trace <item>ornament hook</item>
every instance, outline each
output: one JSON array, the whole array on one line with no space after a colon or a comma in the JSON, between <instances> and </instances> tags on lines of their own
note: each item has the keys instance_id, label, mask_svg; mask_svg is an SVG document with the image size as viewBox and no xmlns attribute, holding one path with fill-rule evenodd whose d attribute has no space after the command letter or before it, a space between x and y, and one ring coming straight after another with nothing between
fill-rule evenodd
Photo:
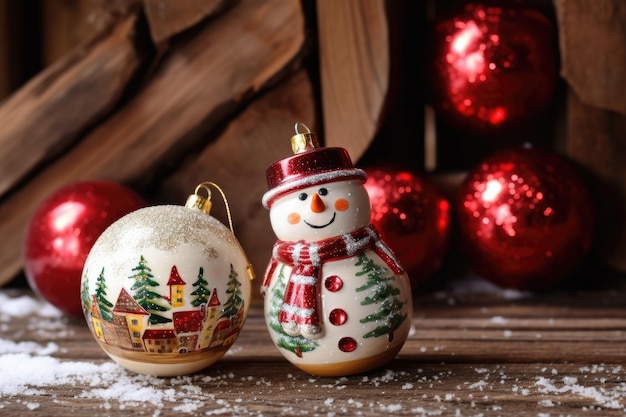
<instances>
[{"instance_id":1,"label":"ornament hook","mask_svg":"<svg viewBox=\"0 0 626 417\"><path fill-rule=\"evenodd\" d=\"M221 188L215 183L208 180L197 185L193 194L188 197L185 207L199 210L209 215L212 206L211 197L211 190L209 186L211 186L218 190L224 202L228 220L229 227L234 236L235 235L229 204L225 194ZM256 276L251 263L248 261L247 269L248 279L253 280ZM199 190L205 190L207 194L206 198L199 195Z\"/></svg>"},{"instance_id":2,"label":"ornament hook","mask_svg":"<svg viewBox=\"0 0 626 417\"><path fill-rule=\"evenodd\" d=\"M197 185L194 191L194 194L189 197L185 206L189 208L196 208L209 215L212 207L210 186L214 187L220 194L224 202L230 230L234 235L234 231L231 213L228 201L223 190L215 183L208 180ZM207 194L206 198L199 195L201 189L205 190Z\"/></svg>"},{"instance_id":3,"label":"ornament hook","mask_svg":"<svg viewBox=\"0 0 626 417\"><path fill-rule=\"evenodd\" d=\"M310 128L309 130L308 126L301 122L296 122L294 127L296 134L300 134L300 133L299 129L301 125L307 131L304 133L311 133Z\"/></svg>"},{"instance_id":4,"label":"ornament hook","mask_svg":"<svg viewBox=\"0 0 626 417\"><path fill-rule=\"evenodd\" d=\"M295 154L319 147L319 143L316 134L310 131L310 130L305 124L297 121L294 127L297 134L291 137L292 150ZM306 132L301 133L299 128L302 127Z\"/></svg>"}]
</instances>

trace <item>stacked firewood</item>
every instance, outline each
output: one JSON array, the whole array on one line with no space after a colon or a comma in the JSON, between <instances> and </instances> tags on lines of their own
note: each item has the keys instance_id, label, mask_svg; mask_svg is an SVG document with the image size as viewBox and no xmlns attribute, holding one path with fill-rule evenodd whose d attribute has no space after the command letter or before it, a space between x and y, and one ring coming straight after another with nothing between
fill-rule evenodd
<instances>
[{"instance_id":1,"label":"stacked firewood","mask_svg":"<svg viewBox=\"0 0 626 417\"><path fill-rule=\"evenodd\" d=\"M412 1L359 0L203 0L120 0L95 2L90 18L94 34L37 75L0 104L0 286L21 274L21 246L24 229L40 202L59 187L78 180L102 179L121 183L139 192L150 204L183 204L198 183L213 180L225 190L231 208L235 232L259 274L263 271L275 239L260 199L267 188L265 170L269 164L292 153L289 142L296 122L302 122L318 133L324 146L342 146L358 162L394 115L389 112L390 101L421 74L404 74L396 54L406 36L399 28L401 22L417 22L407 29L414 39L424 39L423 17L402 16L402 9ZM601 258L614 268L626 271L626 141L626 99L623 93L626 77L626 15L620 1L560 0L554 2L559 29L561 74L567 86L563 126L558 143L562 150L590 174L597 204L599 236L596 245ZM401 143L400 157L424 152L421 124L400 126L417 137L408 147ZM224 206L214 200L212 215L226 221ZM423 106L411 110L418 120L424 112L422 96L407 102Z\"/></svg>"},{"instance_id":2,"label":"stacked firewood","mask_svg":"<svg viewBox=\"0 0 626 417\"><path fill-rule=\"evenodd\" d=\"M289 140L298 121L317 131L325 146L345 146L356 161L365 150L379 128L389 78L388 31L384 2L376 0L317 1L311 17L299 0L226 0L188 1L149 0L137 1L100 2L91 19L98 27L95 34L31 80L2 104L0 111L0 251L0 286L17 276L21 270L21 239L26 225L43 199L61 186L79 180L103 179L122 183L137 191L152 204L183 204L199 182L214 181L224 189L231 209L235 232L256 269L262 272L275 238L260 199L267 188L264 169L271 163L292 153ZM321 92L316 92L306 61L314 52L320 69L314 76L321 78ZM215 196L212 215L226 222L224 207ZM319 108L324 109L325 131L321 130ZM320 24L313 30L308 22L314 17Z\"/></svg>"}]
</instances>

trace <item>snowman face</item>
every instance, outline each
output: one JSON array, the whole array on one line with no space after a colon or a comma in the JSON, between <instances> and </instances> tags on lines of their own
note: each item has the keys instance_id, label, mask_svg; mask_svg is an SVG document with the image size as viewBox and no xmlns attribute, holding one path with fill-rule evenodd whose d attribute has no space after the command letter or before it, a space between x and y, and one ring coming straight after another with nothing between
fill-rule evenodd
<instances>
[{"instance_id":1,"label":"snowman face","mask_svg":"<svg viewBox=\"0 0 626 417\"><path fill-rule=\"evenodd\" d=\"M336 236L353 231L370 223L371 210L369 197L365 188L360 180L347 180L327 183L305 188L288 193L277 199L270 208L270 219L272 227L279 240L292 241L302 240L310 242Z\"/></svg>"}]
</instances>

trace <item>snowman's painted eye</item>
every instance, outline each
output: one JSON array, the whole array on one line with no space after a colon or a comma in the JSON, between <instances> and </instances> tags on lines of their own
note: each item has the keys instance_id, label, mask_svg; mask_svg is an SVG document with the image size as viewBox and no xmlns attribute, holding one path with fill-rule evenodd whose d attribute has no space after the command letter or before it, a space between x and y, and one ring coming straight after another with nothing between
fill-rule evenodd
<instances>
[{"instance_id":1,"label":"snowman's painted eye","mask_svg":"<svg viewBox=\"0 0 626 417\"><path fill-rule=\"evenodd\" d=\"M324 196L328 194L328 189L326 188L321 188L318 190L318 194L322 196Z\"/></svg>"},{"instance_id":2,"label":"snowman's painted eye","mask_svg":"<svg viewBox=\"0 0 626 417\"><path fill-rule=\"evenodd\" d=\"M307 199L308 195L305 193L300 193L298 197L299 199L299 200L303 201Z\"/></svg>"}]
</instances>

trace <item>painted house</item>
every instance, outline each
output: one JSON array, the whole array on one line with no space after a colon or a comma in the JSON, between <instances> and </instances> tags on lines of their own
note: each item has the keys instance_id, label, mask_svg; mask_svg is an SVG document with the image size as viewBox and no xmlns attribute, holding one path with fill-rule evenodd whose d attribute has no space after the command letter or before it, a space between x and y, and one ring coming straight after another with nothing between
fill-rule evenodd
<instances>
[{"instance_id":1,"label":"painted house","mask_svg":"<svg viewBox=\"0 0 626 417\"><path fill-rule=\"evenodd\" d=\"M105 341L103 328L102 325L102 316L98 304L96 295L95 294L92 296L92 300L90 309L90 313L91 321L94 332L98 339L104 342Z\"/></svg>"},{"instance_id":2,"label":"painted house","mask_svg":"<svg viewBox=\"0 0 626 417\"><path fill-rule=\"evenodd\" d=\"M189 311L179 311L173 313L173 318L174 328L178 336L178 349L179 353L184 353L196 350L197 345L203 327L205 316L205 310L191 310Z\"/></svg>"},{"instance_id":3,"label":"painted house","mask_svg":"<svg viewBox=\"0 0 626 417\"><path fill-rule=\"evenodd\" d=\"M184 306L185 287L186 283L180 276L178 272L177 268L174 264L171 269L170 275L167 284L170 290L169 299L172 307L180 307Z\"/></svg>"},{"instance_id":4,"label":"painted house","mask_svg":"<svg viewBox=\"0 0 626 417\"><path fill-rule=\"evenodd\" d=\"M178 349L177 336L175 329L146 329L144 332L142 337L145 351L149 353L170 353L177 352Z\"/></svg>"},{"instance_id":5,"label":"painted house","mask_svg":"<svg viewBox=\"0 0 626 417\"><path fill-rule=\"evenodd\" d=\"M217 290L218 289L214 288L211 296L208 303L204 308L206 309L205 316L204 327L202 330L200 341L198 349L202 349L210 347L213 338L213 334L215 330L218 316L219 309L221 305L221 302L217 294Z\"/></svg>"},{"instance_id":6,"label":"painted house","mask_svg":"<svg viewBox=\"0 0 626 417\"><path fill-rule=\"evenodd\" d=\"M223 341L223 346L227 346L233 344L237 338L240 332L243 325L244 320L243 313L243 305L238 311L236 315L231 317L230 328L229 326L230 331L226 336Z\"/></svg>"},{"instance_id":7,"label":"painted house","mask_svg":"<svg viewBox=\"0 0 626 417\"><path fill-rule=\"evenodd\" d=\"M231 331L232 322L231 322L230 318L222 317L217 323L215 327L215 331L213 332L213 336L211 340L210 347L222 346L224 344L224 340L227 338Z\"/></svg>"},{"instance_id":8,"label":"painted house","mask_svg":"<svg viewBox=\"0 0 626 417\"><path fill-rule=\"evenodd\" d=\"M114 324L119 346L124 348L136 350L144 350L144 345L142 338L142 331L146 328L148 320L150 314L138 304L130 294L126 290L122 288L119 295L113 310L113 324Z\"/></svg>"}]
</instances>

